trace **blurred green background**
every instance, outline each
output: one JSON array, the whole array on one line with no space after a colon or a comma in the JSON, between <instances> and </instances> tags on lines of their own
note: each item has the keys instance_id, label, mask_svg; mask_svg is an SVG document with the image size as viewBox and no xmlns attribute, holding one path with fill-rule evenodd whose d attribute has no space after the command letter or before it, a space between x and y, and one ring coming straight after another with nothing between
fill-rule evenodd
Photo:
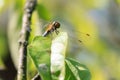
<instances>
[{"instance_id":1,"label":"blurred green background","mask_svg":"<svg viewBox=\"0 0 120 80\"><path fill-rule=\"evenodd\" d=\"M30 42L32 40L34 36L39 35L41 35L43 27L46 23L48 23L52 21L56 21L60 22L61 26L60 31L67 31L70 36L69 37L70 42L69 40L67 55L68 56L78 60L81 63L86 65L89 69L92 75L92 79L90 80L120 80L120 0L40 0L36 1L38 2L35 10L32 17L32 26L31 24L32 29L30 38ZM18 42L20 31L22 24L22 17L24 12L24 8L25 0L0 0L0 80L14 80L16 77L16 70L18 62ZM35 69L32 69L35 67L28 63L29 67L29 68L33 73L28 72L28 77L33 74ZM82 41L83 42L78 43L78 39ZM84 35L86 34L90 34L90 36Z\"/></svg>"}]
</instances>

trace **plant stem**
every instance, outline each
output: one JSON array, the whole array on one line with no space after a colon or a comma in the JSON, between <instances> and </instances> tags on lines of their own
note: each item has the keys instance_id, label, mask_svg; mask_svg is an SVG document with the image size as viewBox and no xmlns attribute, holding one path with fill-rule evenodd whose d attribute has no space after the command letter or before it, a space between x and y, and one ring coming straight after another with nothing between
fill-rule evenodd
<instances>
[{"instance_id":1,"label":"plant stem","mask_svg":"<svg viewBox=\"0 0 120 80\"><path fill-rule=\"evenodd\" d=\"M41 78L38 72L32 79L33 80L41 80Z\"/></svg>"},{"instance_id":2,"label":"plant stem","mask_svg":"<svg viewBox=\"0 0 120 80\"><path fill-rule=\"evenodd\" d=\"M27 80L26 76L27 68L27 49L28 41L30 34L31 29L30 26L32 14L33 10L34 11L37 1L38 0L27 0L25 6L23 18L23 20L21 32L19 42L19 57L20 57L19 59L18 72L17 76L17 80Z\"/></svg>"}]
</instances>

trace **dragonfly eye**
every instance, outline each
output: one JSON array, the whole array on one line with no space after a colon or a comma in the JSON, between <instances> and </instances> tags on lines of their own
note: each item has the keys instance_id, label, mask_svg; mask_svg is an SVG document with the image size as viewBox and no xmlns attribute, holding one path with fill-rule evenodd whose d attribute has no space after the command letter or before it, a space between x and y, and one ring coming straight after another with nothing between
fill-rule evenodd
<instances>
[{"instance_id":1,"label":"dragonfly eye","mask_svg":"<svg viewBox=\"0 0 120 80\"><path fill-rule=\"evenodd\" d=\"M55 21L54 25L56 28L60 28L60 23L56 22Z\"/></svg>"}]
</instances>

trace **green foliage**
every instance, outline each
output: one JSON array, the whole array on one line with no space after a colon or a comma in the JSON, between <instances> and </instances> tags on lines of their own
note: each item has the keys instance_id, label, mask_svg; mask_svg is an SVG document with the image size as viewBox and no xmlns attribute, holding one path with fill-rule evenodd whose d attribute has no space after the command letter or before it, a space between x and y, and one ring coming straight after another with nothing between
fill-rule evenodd
<instances>
[{"instance_id":1,"label":"green foliage","mask_svg":"<svg viewBox=\"0 0 120 80\"><path fill-rule=\"evenodd\" d=\"M119 70L120 64L120 58L119 54L120 50L119 43L119 28L116 28L116 24L113 24L117 22L117 27L119 27L119 17L119 10L120 0L68 0L38 0L37 6L35 11L32 16L33 21L32 24L37 24L40 20L40 25L34 25L31 29L31 34L32 38L31 38L30 42L36 34L40 36L42 29L40 29L43 25L42 21L46 21L57 20L62 26L61 25L61 30L66 30L70 32L73 36L77 36L83 43L85 40L85 46L82 45L82 50L78 48L77 44L73 42L72 47L67 47L70 51L69 55L75 58L78 58L80 62L90 66L87 66L90 70L92 74L92 80L108 80L113 79L120 80L120 68ZM19 34L21 29L22 23L22 17L24 12L24 8L25 0L0 0L0 25L1 23L0 30L0 70L1 68L2 70L1 65L4 66L4 63L2 59L7 59L6 54L6 52L10 53L11 53L12 60L17 68L19 54L18 50L18 46ZM77 34L73 34L77 31L83 32L85 33L89 33L92 37L86 40L82 36L82 40L81 37L81 33L76 35ZM27 66L30 68L29 72L33 73L34 69L33 68L34 66L31 67L31 63ZM3 35L7 32L8 34L8 38L5 38L7 37ZM60 72L59 70L58 73L53 77L59 76ZM9 42L9 49L7 49L8 45L7 42ZM29 73L28 74L30 76L34 76ZM10 52L9 51L10 48Z\"/></svg>"},{"instance_id":2,"label":"green foliage","mask_svg":"<svg viewBox=\"0 0 120 80\"><path fill-rule=\"evenodd\" d=\"M4 68L3 60L3 58L4 60L7 55L6 46L5 47L6 43L7 45L5 37L1 35L2 30L0 33L0 68Z\"/></svg>"},{"instance_id":3,"label":"green foliage","mask_svg":"<svg viewBox=\"0 0 120 80\"><path fill-rule=\"evenodd\" d=\"M57 80L63 78L64 80L65 72L65 60L66 52L68 41L68 34L65 32L60 32L58 36L57 34L57 38L56 36L55 38L52 42L51 49L51 66L52 78L53 80Z\"/></svg>"},{"instance_id":4,"label":"green foliage","mask_svg":"<svg viewBox=\"0 0 120 80\"><path fill-rule=\"evenodd\" d=\"M25 1L23 0L15 0L16 5L15 3L14 8L14 10L16 10L20 11L24 9L24 5Z\"/></svg>"},{"instance_id":5,"label":"green foliage","mask_svg":"<svg viewBox=\"0 0 120 80\"><path fill-rule=\"evenodd\" d=\"M30 56L38 71L41 76L42 80L50 80L51 79L50 72L50 47L51 43L50 39L45 37L44 37L39 36L35 37L31 44L28 46L28 52Z\"/></svg>"},{"instance_id":6,"label":"green foliage","mask_svg":"<svg viewBox=\"0 0 120 80\"><path fill-rule=\"evenodd\" d=\"M51 56L50 57L50 52L51 40L48 38L39 36L35 37L31 44L28 47L28 52L31 58L39 73L42 78L42 80L61 80L61 79L64 80L90 80L91 75L90 74L89 70L83 65L79 63L78 62L68 58L65 59L65 54L66 50L67 42L68 37L66 32L61 32L52 42L51 52ZM51 78L52 76L52 79Z\"/></svg>"},{"instance_id":7,"label":"green foliage","mask_svg":"<svg viewBox=\"0 0 120 80\"><path fill-rule=\"evenodd\" d=\"M51 19L51 15L49 11L48 11L46 7L41 4L38 4L37 7L37 11L39 15L39 19L40 18L44 20L50 20Z\"/></svg>"},{"instance_id":8,"label":"green foliage","mask_svg":"<svg viewBox=\"0 0 120 80\"><path fill-rule=\"evenodd\" d=\"M78 62L72 59L68 58L65 59L66 67L65 65L66 68L66 70L65 73L66 71L65 80L91 80L91 75L88 69L85 65L81 64Z\"/></svg>"}]
</instances>

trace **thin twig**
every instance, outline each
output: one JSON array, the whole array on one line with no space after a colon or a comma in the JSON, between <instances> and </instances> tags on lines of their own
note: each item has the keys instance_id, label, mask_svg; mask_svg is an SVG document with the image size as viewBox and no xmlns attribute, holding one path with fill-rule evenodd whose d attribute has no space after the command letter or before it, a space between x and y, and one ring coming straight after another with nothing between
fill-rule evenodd
<instances>
[{"instance_id":1,"label":"thin twig","mask_svg":"<svg viewBox=\"0 0 120 80\"><path fill-rule=\"evenodd\" d=\"M32 79L33 80L41 80L41 78L38 72Z\"/></svg>"},{"instance_id":2,"label":"thin twig","mask_svg":"<svg viewBox=\"0 0 120 80\"><path fill-rule=\"evenodd\" d=\"M26 75L27 67L26 69L27 65L27 49L28 41L30 34L30 29L31 31L30 25L31 21L32 13L35 8L37 1L38 0L27 0L25 6L23 18L23 20L21 32L19 42L19 56L20 56L19 60L18 71L17 80L28 80L26 79Z\"/></svg>"}]
</instances>

